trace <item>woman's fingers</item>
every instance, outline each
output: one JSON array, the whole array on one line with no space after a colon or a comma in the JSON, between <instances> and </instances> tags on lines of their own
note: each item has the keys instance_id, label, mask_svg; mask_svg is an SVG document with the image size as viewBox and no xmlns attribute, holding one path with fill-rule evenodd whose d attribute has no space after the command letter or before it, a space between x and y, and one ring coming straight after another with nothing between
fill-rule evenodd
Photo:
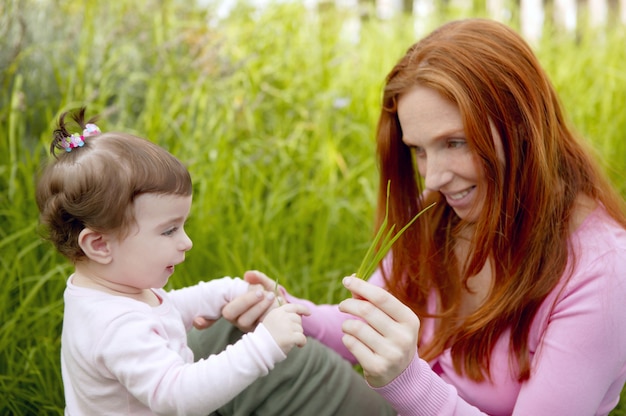
<instances>
[{"instance_id":1,"label":"woman's fingers","mask_svg":"<svg viewBox=\"0 0 626 416\"><path fill-rule=\"evenodd\" d=\"M355 298L343 300L339 306L340 310L360 318L344 321L342 325L344 336L342 340L344 344L352 353L362 366L368 382L373 386L379 387L385 385L399 375L408 365L413 358L416 350L419 327L419 320L414 313L386 290L354 277L345 277L344 284L353 294Z\"/></svg>"},{"instance_id":2,"label":"woman's fingers","mask_svg":"<svg viewBox=\"0 0 626 416\"><path fill-rule=\"evenodd\" d=\"M222 316L237 327L246 332L253 330L261 319L273 305L275 297L273 293L258 289L249 291L233 300L223 307L222 312Z\"/></svg>"},{"instance_id":3,"label":"woman's fingers","mask_svg":"<svg viewBox=\"0 0 626 416\"><path fill-rule=\"evenodd\" d=\"M276 306L280 305L281 301L276 299L275 288L275 282L262 272L253 270L244 273L244 280L250 284L249 290L245 293L232 300L222 308L222 316L227 320L244 332L252 331L265 316ZM196 317L193 322L194 327L198 329L205 329L212 325L215 321L202 317Z\"/></svg>"},{"instance_id":4,"label":"woman's fingers","mask_svg":"<svg viewBox=\"0 0 626 416\"><path fill-rule=\"evenodd\" d=\"M244 280L251 284L258 284L262 286L266 291L273 291L275 288L275 281L270 278L262 272L255 270L251 270L244 273Z\"/></svg>"},{"instance_id":5,"label":"woman's fingers","mask_svg":"<svg viewBox=\"0 0 626 416\"><path fill-rule=\"evenodd\" d=\"M343 284L355 297L355 299L347 299L341 302L340 309L345 312L364 318L369 317L377 329L383 331L388 323L387 319L419 326L419 321L413 311L384 289L374 285L356 277L348 276L343 279ZM368 301L363 304L363 300ZM342 309L347 307L349 310Z\"/></svg>"},{"instance_id":6,"label":"woman's fingers","mask_svg":"<svg viewBox=\"0 0 626 416\"><path fill-rule=\"evenodd\" d=\"M253 285L260 285L266 291L270 291L274 293L276 297L276 302L278 306L279 306L285 303L282 291L278 291L277 281L270 278L262 272L257 270L252 270L244 272L244 280Z\"/></svg>"},{"instance_id":7,"label":"woman's fingers","mask_svg":"<svg viewBox=\"0 0 626 416\"><path fill-rule=\"evenodd\" d=\"M339 305L340 311L360 318L366 322L349 320L350 325L344 329L349 331L352 335L372 336L376 333L380 335L385 336L389 328L394 322L391 317L379 309L372 303L366 300L356 299L344 299Z\"/></svg>"},{"instance_id":8,"label":"woman's fingers","mask_svg":"<svg viewBox=\"0 0 626 416\"><path fill-rule=\"evenodd\" d=\"M205 317L199 316L198 316L193 319L193 326L198 330L203 330L208 328L213 325L216 321Z\"/></svg>"}]
</instances>

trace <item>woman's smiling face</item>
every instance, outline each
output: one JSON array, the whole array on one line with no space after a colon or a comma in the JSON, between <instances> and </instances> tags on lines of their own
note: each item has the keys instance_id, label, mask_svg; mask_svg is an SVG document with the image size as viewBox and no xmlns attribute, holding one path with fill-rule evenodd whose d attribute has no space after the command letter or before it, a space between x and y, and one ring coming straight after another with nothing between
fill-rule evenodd
<instances>
[{"instance_id":1,"label":"woman's smiling face","mask_svg":"<svg viewBox=\"0 0 626 416\"><path fill-rule=\"evenodd\" d=\"M447 99L434 89L422 86L416 86L398 99L398 116L403 134L403 142L414 150L418 170L423 179L427 191L441 193L460 218L470 222L475 222L485 203L486 179L474 153L468 144L460 112L458 106ZM499 152L501 152L501 143L496 131L492 130Z\"/></svg>"}]
</instances>

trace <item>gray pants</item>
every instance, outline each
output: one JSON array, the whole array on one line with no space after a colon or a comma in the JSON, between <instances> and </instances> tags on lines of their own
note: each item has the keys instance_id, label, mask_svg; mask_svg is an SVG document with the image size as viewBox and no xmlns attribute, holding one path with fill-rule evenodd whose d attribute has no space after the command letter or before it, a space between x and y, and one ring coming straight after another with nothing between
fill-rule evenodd
<instances>
[{"instance_id":1,"label":"gray pants","mask_svg":"<svg viewBox=\"0 0 626 416\"><path fill-rule=\"evenodd\" d=\"M361 375L356 372L349 363L333 351L312 338L307 338L307 344L302 348L294 348L288 355L287 359L277 365L268 375L257 380L235 398L211 416L229 416L287 416L291 415L304 416L389 416L397 414L382 397L368 387ZM189 344L196 358L206 357L223 351L226 346L237 341L243 335L238 329L222 318L210 328L202 331L192 330L189 334Z\"/></svg>"}]
</instances>

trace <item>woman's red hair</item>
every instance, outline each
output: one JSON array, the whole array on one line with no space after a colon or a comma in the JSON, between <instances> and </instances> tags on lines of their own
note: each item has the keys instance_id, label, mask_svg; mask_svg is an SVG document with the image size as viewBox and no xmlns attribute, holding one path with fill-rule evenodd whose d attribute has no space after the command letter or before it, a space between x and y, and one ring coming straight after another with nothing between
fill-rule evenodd
<instances>
[{"instance_id":1,"label":"woman's red hair","mask_svg":"<svg viewBox=\"0 0 626 416\"><path fill-rule=\"evenodd\" d=\"M576 197L582 193L600 202L617 221L626 226L623 201L567 125L556 92L529 46L518 34L503 24L483 19L470 19L448 23L411 47L387 76L377 134L377 149L381 174L379 188L378 227L384 218L388 181L390 181L389 224L404 225L425 206L434 201L439 202L407 230L393 247L393 266L385 276L388 289L421 317L432 316L426 309L428 295L434 290L439 300L438 322L432 343L419 346L421 357L429 361L450 347L456 370L479 382L489 375L490 356L496 342L510 328L510 355L517 365L520 381L530 376L528 336L532 321L540 305L566 272L570 221ZM469 258L460 265L453 254L455 233L464 225L437 192L423 197L422 181L416 170L410 149L402 141L402 133L397 114L398 97L417 85L433 88L459 107L468 141L487 178L487 202L476 223ZM489 258L493 261L493 287L484 304L469 316L459 316L460 299L468 278L478 273ZM490 122L502 140L505 164L499 163L490 127Z\"/></svg>"}]
</instances>

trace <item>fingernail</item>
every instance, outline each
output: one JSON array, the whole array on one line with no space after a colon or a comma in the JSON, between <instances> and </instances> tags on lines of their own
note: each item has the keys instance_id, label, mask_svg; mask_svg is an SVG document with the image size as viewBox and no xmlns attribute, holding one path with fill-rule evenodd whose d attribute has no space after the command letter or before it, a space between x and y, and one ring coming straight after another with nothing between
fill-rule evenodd
<instances>
[{"instance_id":1,"label":"fingernail","mask_svg":"<svg viewBox=\"0 0 626 416\"><path fill-rule=\"evenodd\" d=\"M263 296L263 291L261 290L257 290L255 293L256 297L258 298L262 298Z\"/></svg>"},{"instance_id":2,"label":"fingernail","mask_svg":"<svg viewBox=\"0 0 626 416\"><path fill-rule=\"evenodd\" d=\"M342 282L345 287L348 287L350 284L352 280L351 277L344 277L343 282Z\"/></svg>"},{"instance_id":3,"label":"fingernail","mask_svg":"<svg viewBox=\"0 0 626 416\"><path fill-rule=\"evenodd\" d=\"M266 296L266 299L268 300L272 300L276 297L275 296L273 292L268 292Z\"/></svg>"}]
</instances>

